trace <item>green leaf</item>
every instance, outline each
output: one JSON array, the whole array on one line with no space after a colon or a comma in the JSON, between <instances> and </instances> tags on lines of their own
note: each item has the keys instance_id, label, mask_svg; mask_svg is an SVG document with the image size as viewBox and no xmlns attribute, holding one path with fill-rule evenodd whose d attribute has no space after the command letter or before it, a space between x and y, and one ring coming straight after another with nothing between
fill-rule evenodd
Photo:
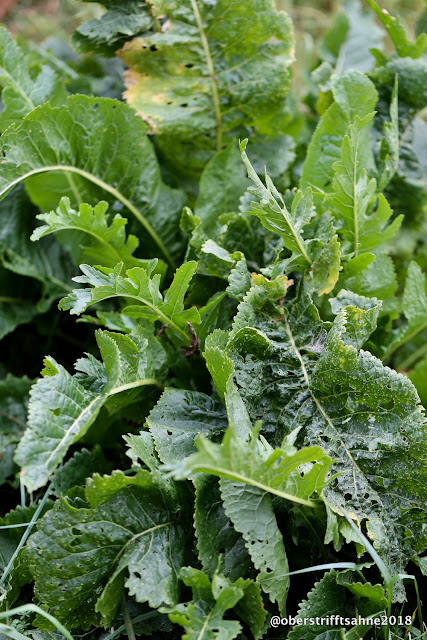
<instances>
[{"instance_id":1,"label":"green leaf","mask_svg":"<svg viewBox=\"0 0 427 640\"><path fill-rule=\"evenodd\" d=\"M396 217L391 224L387 224L392 214L392 210L383 195L379 193L377 209L373 212L372 208L377 189L376 179L369 179L366 168L362 166L359 158L366 155L360 147L364 144L369 144L369 138L361 134L365 129L369 129L375 113L371 113L363 119L356 116L353 124L350 125L347 133L344 137L340 160L332 165L335 172L333 180L333 191L327 195L326 202L331 203L337 213L337 217L342 224L341 232L348 242L355 256L362 252L370 252L380 244L389 240L395 235L401 224L403 215Z\"/></svg>"},{"instance_id":2,"label":"green leaf","mask_svg":"<svg viewBox=\"0 0 427 640\"><path fill-rule=\"evenodd\" d=\"M85 448L78 451L62 466L55 471L52 482L53 489L52 492L58 498L68 493L72 488L85 485L86 478L96 473L101 474L111 473L113 469L112 464L107 461L99 445L95 445L94 449L91 451Z\"/></svg>"},{"instance_id":3,"label":"green leaf","mask_svg":"<svg viewBox=\"0 0 427 640\"><path fill-rule=\"evenodd\" d=\"M393 42L397 53L401 57L406 57L417 58L421 57L427 47L427 34L420 33L413 44L409 41L403 25L399 17L395 17L389 14L387 10L380 8L374 0L367 0L368 3L379 19L380 19Z\"/></svg>"},{"instance_id":4,"label":"green leaf","mask_svg":"<svg viewBox=\"0 0 427 640\"><path fill-rule=\"evenodd\" d=\"M114 56L117 49L121 48L126 41L151 29L153 25L153 20L148 6L142 4L137 0L106 0L102 2L106 10L100 18L93 18L79 25L73 35L73 41L81 52L94 52L104 56ZM95 0L84 0L90 2Z\"/></svg>"},{"instance_id":5,"label":"green leaf","mask_svg":"<svg viewBox=\"0 0 427 640\"><path fill-rule=\"evenodd\" d=\"M334 66L336 75L352 70L366 72L371 69L375 61L374 57L370 53L370 49L374 48L382 50L383 32L376 24L374 17L370 11L365 11L360 0L345 0L342 4L342 13L338 14L331 28L324 37L320 46L320 54L323 60Z\"/></svg>"},{"instance_id":6,"label":"green leaf","mask_svg":"<svg viewBox=\"0 0 427 640\"><path fill-rule=\"evenodd\" d=\"M208 576L200 570L190 567L184 567L181 571L180 577L187 586L191 587L193 594L193 600L186 603L181 603L172 608L162 610L168 613L171 621L182 626L186 631L182 640L232 640L237 637L242 628L239 622L235 620L224 619L225 613L232 609L248 624L255 638L260 638L262 629L266 614L262 607L262 601L258 586L250 580L245 580L241 578L234 583L222 575L215 574L211 582Z\"/></svg>"},{"instance_id":7,"label":"green leaf","mask_svg":"<svg viewBox=\"0 0 427 640\"><path fill-rule=\"evenodd\" d=\"M135 267L126 271L126 276L121 275L123 270L123 263L119 263L113 269L107 268L97 268L84 265L80 267L84 275L75 277L74 281L79 283L92 285L92 287L76 289L69 295L61 300L59 308L63 310L70 310L71 314L79 315L91 305L110 298L124 297L132 302L141 305L128 308L128 312L135 317L145 317L153 322L159 320L176 334L181 343L189 344L189 338L187 332L184 328L187 322L198 324L201 316L195 307L184 310L184 298L191 280L197 268L197 262L191 261L183 264L176 272L172 283L164 296L160 292L160 274L154 274L157 264L157 260L151 260L146 269L139 267Z\"/></svg>"},{"instance_id":8,"label":"green leaf","mask_svg":"<svg viewBox=\"0 0 427 640\"><path fill-rule=\"evenodd\" d=\"M86 433L97 417L101 408L106 405L111 413L135 401L146 386L162 384L155 375L163 376L164 359L154 338L142 338L98 331L96 335L104 365L91 356L86 360L79 360L75 366L80 373L72 376L52 358L47 357L41 379L32 387L28 418L28 427L16 451L15 460L22 468L23 481L30 492L46 484L50 476L63 459L70 446L76 442Z\"/></svg>"},{"instance_id":9,"label":"green leaf","mask_svg":"<svg viewBox=\"0 0 427 640\"><path fill-rule=\"evenodd\" d=\"M178 5L170 0L155 0L152 4L156 18L166 17L166 27L126 44L120 54L130 70L126 74L127 91L125 97L150 125L163 149L175 150L175 139L182 140L188 145L181 150L188 157L190 149L198 148L204 157L215 149L221 151L224 137L234 138L233 131L242 124L249 127L270 119L282 107L289 83L289 66L293 60L293 34L290 20L285 13L276 11L271 0L249 1L243 6L239 3L230 5L226 0L220 0L214 4L191 0L185 0ZM185 166L186 158L182 157L178 162ZM248 14L254 17L248 22Z\"/></svg>"},{"instance_id":10,"label":"green leaf","mask_svg":"<svg viewBox=\"0 0 427 640\"><path fill-rule=\"evenodd\" d=\"M348 597L348 593L339 580L341 575L332 570L320 580L308 594L307 600L302 602L295 617L304 619L312 619L313 623L294 626L288 636L289 640L315 640L319 638L328 639L327 632L331 633L335 629L346 628L336 623L331 617L335 615L349 620L349 624L357 634L360 639L368 632L372 625L355 624L360 614L357 599L353 600ZM385 608L386 604L383 590L383 594L379 608L370 612L380 614ZM359 583L362 590L365 585Z\"/></svg>"},{"instance_id":11,"label":"green leaf","mask_svg":"<svg viewBox=\"0 0 427 640\"><path fill-rule=\"evenodd\" d=\"M4 194L17 184L25 180L31 199L42 209L54 209L58 204L59 194L69 196L73 207L82 202L96 202L106 197L110 203L118 202L132 213L148 234L149 242L154 243L167 260L172 263L169 250L176 251L180 245L177 241L177 212L182 205L181 194L166 187L161 181L159 167L150 142L145 134L146 126L129 107L114 100L76 95L68 98L65 105L55 108L48 104L33 110L20 124L10 127L2 137L2 149L5 156L2 162L2 175L0 179L0 195ZM49 129L45 128L45 121L49 121ZM168 250L165 245L165 240L170 245ZM169 208L167 215L164 210L165 206Z\"/></svg>"},{"instance_id":12,"label":"green leaf","mask_svg":"<svg viewBox=\"0 0 427 640\"><path fill-rule=\"evenodd\" d=\"M95 476L87 481L86 502L79 501L74 505L64 498L57 501L54 508L39 523L37 533L32 536L27 547L27 555L35 581L37 597L68 628L89 628L92 624L110 626L118 606L124 584L138 602L148 602L153 609L163 604L174 604L178 598L178 575L183 555L185 536L178 518L177 495L173 486L166 484L148 472L141 470L134 476L127 476L117 470L112 476Z\"/></svg>"},{"instance_id":13,"label":"green leaf","mask_svg":"<svg viewBox=\"0 0 427 640\"><path fill-rule=\"evenodd\" d=\"M408 375L409 379L410 379L416 388L420 397L422 403L425 408L427 405L427 355L422 359L420 360L412 371Z\"/></svg>"},{"instance_id":14,"label":"green leaf","mask_svg":"<svg viewBox=\"0 0 427 640\"><path fill-rule=\"evenodd\" d=\"M201 218L205 232L210 236L213 229L220 215L224 213L238 210L240 198L244 193L249 185L236 143L233 144L213 156L206 166L201 176L199 186L200 191L195 206L195 214Z\"/></svg>"},{"instance_id":15,"label":"green leaf","mask_svg":"<svg viewBox=\"0 0 427 640\"><path fill-rule=\"evenodd\" d=\"M167 466L176 479L185 479L199 472L208 473L253 487L291 501L309 506L315 506L309 499L312 494L323 489L331 462L330 458L326 456L320 447L311 447L297 451L295 449L279 448L272 450L264 440L258 440L255 434L251 434L250 442L246 442L236 435L230 427L226 432L221 444L216 444L199 435L196 441L198 452L183 460ZM312 463L312 469L303 475L299 468L308 463Z\"/></svg>"},{"instance_id":16,"label":"green leaf","mask_svg":"<svg viewBox=\"0 0 427 640\"><path fill-rule=\"evenodd\" d=\"M333 81L333 93L335 101L322 116L309 145L301 176L300 188L304 190L308 186L312 185L323 192L331 190L331 185L334 174L333 166L334 162L340 159L342 140L356 115L362 119L373 111L378 97L373 83L364 75L356 71L349 71ZM359 158L360 166L370 170L373 165L372 156L369 144L364 138L361 143L362 153ZM368 133L366 129L362 137L368 138Z\"/></svg>"},{"instance_id":17,"label":"green leaf","mask_svg":"<svg viewBox=\"0 0 427 640\"><path fill-rule=\"evenodd\" d=\"M30 65L30 59L12 37L5 26L0 26L0 85L3 89L1 96L3 109L0 115L0 130L4 131L10 124L18 122L37 106L42 104L49 100L62 99L64 93L63 86L61 81L51 67L43 65L35 77Z\"/></svg>"},{"instance_id":18,"label":"green leaf","mask_svg":"<svg viewBox=\"0 0 427 640\"><path fill-rule=\"evenodd\" d=\"M2 264L7 270L37 281L32 283L25 279L21 279L26 283L27 291L25 298L28 302L34 300L34 294L38 294L38 299L35 303L36 309L39 313L47 311L53 302L71 290L72 264L65 251L55 239L51 238L44 240L37 247L32 243L29 237L34 224L34 217L37 210L28 199L22 186L19 187L0 202L0 256ZM15 295L20 290L16 286ZM5 289L2 294L7 295Z\"/></svg>"},{"instance_id":19,"label":"green leaf","mask_svg":"<svg viewBox=\"0 0 427 640\"><path fill-rule=\"evenodd\" d=\"M46 309L41 308L39 309L37 305L37 299L34 299L34 291L29 291L28 283L28 279L12 274L0 264L0 339L12 332L20 325L31 322L37 314L42 312Z\"/></svg>"},{"instance_id":20,"label":"green leaf","mask_svg":"<svg viewBox=\"0 0 427 640\"><path fill-rule=\"evenodd\" d=\"M147 268L149 261L137 258L133 255L139 244L137 237L133 235L126 237L125 228L127 220L117 213L110 223L107 215L108 203L100 201L94 208L88 204L80 204L78 211L72 208L69 198L63 196L56 210L46 214L40 214L35 217L46 224L35 228L30 239L34 242L53 233L57 233L61 231L74 231L78 232L79 245L73 253L75 263L87 262L91 265L98 265L113 268L118 262L122 262L125 268L129 269L137 266ZM166 269L166 265L160 261L157 266L157 272L164 276Z\"/></svg>"},{"instance_id":21,"label":"green leaf","mask_svg":"<svg viewBox=\"0 0 427 640\"><path fill-rule=\"evenodd\" d=\"M225 352L234 362L236 384L253 420L261 419L265 436L275 443L297 426L301 427L298 444L322 447L335 462L336 478L324 488L322 496L335 513L341 514L343 509L358 521L367 520L368 533L378 553L395 574L401 573L418 546L415 519L426 520L422 486L425 480L423 461L427 450L425 420L416 390L408 379L391 370L368 352L358 350L374 324L376 311L365 304L365 309L356 308L353 303L340 311L329 331L319 318L318 312L307 295L302 293L297 299L274 306L266 300L260 305L261 293L255 286L241 303ZM260 349L260 334L269 348Z\"/></svg>"},{"instance_id":22,"label":"green leaf","mask_svg":"<svg viewBox=\"0 0 427 640\"><path fill-rule=\"evenodd\" d=\"M172 464L178 460L184 459L196 450L194 443L200 432L210 438L214 437L223 432L227 426L227 420L222 404L203 393L178 389L166 389L158 402L151 412L147 420L147 425L154 440L156 450L161 461L167 464Z\"/></svg>"},{"instance_id":23,"label":"green leaf","mask_svg":"<svg viewBox=\"0 0 427 640\"><path fill-rule=\"evenodd\" d=\"M194 523L197 540L198 556L204 570L210 577L214 575L219 565L221 573L232 581L236 580L240 577L248 575L252 566L248 552L245 547L245 543L242 537L234 527L225 512L218 479L213 476L200 474L195 479L196 496L194 518Z\"/></svg>"},{"instance_id":24,"label":"green leaf","mask_svg":"<svg viewBox=\"0 0 427 640\"><path fill-rule=\"evenodd\" d=\"M409 265L407 275L402 301L402 310L407 322L396 330L394 338L392 339L385 352L383 357L387 362L394 353L394 352L424 332L427 327L427 295L426 291L427 283L426 277L419 265L413 261ZM402 367L404 368L413 363L414 358L413 357Z\"/></svg>"},{"instance_id":25,"label":"green leaf","mask_svg":"<svg viewBox=\"0 0 427 640\"><path fill-rule=\"evenodd\" d=\"M13 461L13 456L15 448L19 441L26 427L26 422L29 393L32 382L29 378L25 377L19 378L12 375L8 374L5 379L0 381L0 450L1 454L0 463L0 485L4 483L9 476L13 473L16 468Z\"/></svg>"}]
</instances>

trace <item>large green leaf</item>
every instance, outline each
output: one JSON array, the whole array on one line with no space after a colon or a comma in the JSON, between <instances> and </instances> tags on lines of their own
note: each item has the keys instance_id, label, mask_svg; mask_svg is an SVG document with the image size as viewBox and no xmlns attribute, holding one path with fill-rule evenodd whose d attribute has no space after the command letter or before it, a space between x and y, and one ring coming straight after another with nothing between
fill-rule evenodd
<instances>
[{"instance_id":1,"label":"large green leaf","mask_svg":"<svg viewBox=\"0 0 427 640\"><path fill-rule=\"evenodd\" d=\"M151 242L157 246L156 252L163 254L168 261L172 262L170 252L176 255L180 245L177 235L177 214L182 204L181 193L171 190L162 183L158 164L151 145L146 135L146 126L129 107L114 100L76 95L68 98L65 105L55 108L48 104L34 109L20 124L10 127L2 137L2 149L4 156L0 181L0 195L4 194L17 184L25 180L31 199L42 209L55 209L60 196L68 195L74 207L83 202L97 202L104 198L118 203L133 214L146 231ZM143 239L145 248L151 244Z\"/></svg>"},{"instance_id":2,"label":"large green leaf","mask_svg":"<svg viewBox=\"0 0 427 640\"><path fill-rule=\"evenodd\" d=\"M75 282L92 285L92 288L76 289L69 295L61 300L59 307L64 310L70 310L70 313L79 315L91 305L107 299L120 297L127 299L138 306L128 307L128 312L137 317L145 317L153 322L159 320L185 344L189 344L188 323L198 324L201 316L195 306L184 311L184 300L188 287L197 267L197 262L191 261L183 264L176 272L173 280L169 288L163 297L159 289L161 276L154 273L157 266L157 260L153 259L147 264L147 268L135 267L126 271L126 277L122 275L123 263L118 263L114 269L89 267L89 265L81 265L81 270L86 275L74 277Z\"/></svg>"},{"instance_id":3,"label":"large green leaf","mask_svg":"<svg viewBox=\"0 0 427 640\"><path fill-rule=\"evenodd\" d=\"M310 142L303 168L300 185L302 189L312 185L323 191L330 191L334 173L333 166L334 162L340 159L342 140L346 133L349 126L357 115L362 119L373 111L378 97L373 83L362 73L355 71L349 71L333 81L333 88L334 102L323 115ZM368 171L373 167L372 155L369 143L369 131L365 129L361 142L361 148L364 152L359 157L360 166L365 167Z\"/></svg>"},{"instance_id":4,"label":"large green leaf","mask_svg":"<svg viewBox=\"0 0 427 640\"><path fill-rule=\"evenodd\" d=\"M426 425L416 390L408 379L386 367L368 352L358 351L375 324L375 316L369 304L364 310L348 303L338 314L331 329L327 331L309 297L303 292L293 301L280 300L274 307L258 285L251 290L239 308L225 353L234 361L236 382L252 418L261 420L265 435L273 442L280 443L282 437L297 427L301 428L298 442L307 446L321 446L334 460L338 477L324 489L323 496L334 511L339 514L345 510L360 522L366 519L369 534L382 558L395 573L401 572L409 559L419 553L424 544L416 532L416 520L426 521L425 504L422 487L425 483ZM218 446L202 442L205 456L215 453Z\"/></svg>"},{"instance_id":5,"label":"large green leaf","mask_svg":"<svg viewBox=\"0 0 427 640\"><path fill-rule=\"evenodd\" d=\"M0 381L0 450L1 454L0 463L0 486L12 474L15 468L13 461L13 456L15 448L19 441L26 427L26 422L29 393L32 382L28 377L18 378L8 373L5 379Z\"/></svg>"},{"instance_id":6,"label":"large green leaf","mask_svg":"<svg viewBox=\"0 0 427 640\"><path fill-rule=\"evenodd\" d=\"M172 463L186 457L195 451L195 440L201 432L211 439L224 431L227 426L227 420L222 404L208 396L198 392L179 389L166 389L158 402L151 412L147 420L147 424L154 441L157 452L161 461L165 463Z\"/></svg>"},{"instance_id":7,"label":"large green leaf","mask_svg":"<svg viewBox=\"0 0 427 640\"><path fill-rule=\"evenodd\" d=\"M262 602L259 586L248 579L239 578L234 583L222 575L215 574L211 582L207 575L200 570L190 567L184 567L181 571L180 577L187 586L191 587L194 599L186 603L181 603L172 608L164 609L169 615L171 621L181 625L186 631L183 640L232 640L238 636L242 628L241 624L235 620L224 619L225 614L231 610L248 625L255 639L260 638L266 615Z\"/></svg>"},{"instance_id":8,"label":"large green leaf","mask_svg":"<svg viewBox=\"0 0 427 640\"><path fill-rule=\"evenodd\" d=\"M112 413L136 400L147 385L161 385L164 372L165 357L160 346L154 338L136 334L129 336L113 333L98 331L96 335L103 363L91 357L77 361L76 368L79 373L72 376L51 358L46 358L42 378L32 387L28 419L28 427L17 449L15 459L22 468L22 478L28 490L32 491L44 485L64 457L70 446L81 438L93 423L104 405Z\"/></svg>"},{"instance_id":9,"label":"large green leaf","mask_svg":"<svg viewBox=\"0 0 427 640\"><path fill-rule=\"evenodd\" d=\"M95 52L105 56L113 56L117 50L128 40L149 30L153 27L153 19L147 4L143 5L139 0L104 0L102 3L106 10L100 18L94 18L87 21L78 26L73 36L74 42L82 52ZM91 2L95 0L84 0Z\"/></svg>"},{"instance_id":10,"label":"large green leaf","mask_svg":"<svg viewBox=\"0 0 427 640\"><path fill-rule=\"evenodd\" d=\"M185 166L192 149L199 148L205 163L212 150L221 151L224 137L229 139L238 126L256 126L269 119L282 107L289 83L289 66L293 59L293 34L290 20L284 12L277 12L271 0L251 0L245 3L230 3L226 0L210 3L193 0L184 0L179 3L169 0L154 0L151 4L155 15L162 20L163 27L153 34L138 38L126 44L120 54L130 69L126 75L128 89L125 95L128 102L150 125L152 132L157 133L157 141L167 153L181 154L180 163ZM180 150L175 141L184 141L188 146Z\"/></svg>"},{"instance_id":11,"label":"large green leaf","mask_svg":"<svg viewBox=\"0 0 427 640\"><path fill-rule=\"evenodd\" d=\"M163 604L173 605L178 600L178 574L182 561L186 535L179 520L178 496L173 485L142 469L134 476L127 476L118 470L111 476L95 476L86 483L85 501L76 500L74 504L62 498L56 502L54 509L39 522L37 533L31 537L26 551L35 581L37 598L62 622L69 628L88 628L93 624L109 626L118 607L123 586L140 602L148 602L151 607L156 608Z\"/></svg>"},{"instance_id":12,"label":"large green leaf","mask_svg":"<svg viewBox=\"0 0 427 640\"><path fill-rule=\"evenodd\" d=\"M31 58L25 54L21 47L17 44L4 26L0 26L0 85L3 89L1 96L3 109L0 115L0 130L4 131L9 125L20 120L35 107L44 103L48 100L60 103L65 99L65 94L61 80L51 67L44 65L35 72L31 67Z\"/></svg>"},{"instance_id":13,"label":"large green leaf","mask_svg":"<svg viewBox=\"0 0 427 640\"><path fill-rule=\"evenodd\" d=\"M133 235L126 237L125 228L127 220L117 213L110 223L107 215L108 203L102 201L93 207L87 203L80 204L78 211L72 208L69 198L63 196L56 210L35 216L45 224L35 228L31 237L31 241L37 241L53 233L64 231L75 231L79 241L73 252L74 261L78 264L86 262L92 265L98 265L112 268L119 262L123 263L126 269L138 266L146 268L150 261L137 258L133 255L139 244L137 237ZM157 266L157 271L164 276L165 266L161 261Z\"/></svg>"}]
</instances>

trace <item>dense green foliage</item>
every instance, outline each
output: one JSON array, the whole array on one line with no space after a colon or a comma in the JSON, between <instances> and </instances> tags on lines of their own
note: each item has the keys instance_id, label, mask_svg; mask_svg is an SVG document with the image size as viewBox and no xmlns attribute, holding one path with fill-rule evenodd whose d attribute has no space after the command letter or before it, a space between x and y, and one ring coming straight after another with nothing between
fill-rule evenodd
<instances>
[{"instance_id":1,"label":"dense green foliage","mask_svg":"<svg viewBox=\"0 0 427 640\"><path fill-rule=\"evenodd\" d=\"M48 48L16 41L0 26L0 223L0 494L0 637L62 640L80 637L109 640L121 635L191 640L269 639L334 640L421 638L424 628L418 593L427 570L427 434L425 412L427 401L427 121L427 39L425 10L411 40L402 21L371 1L347 0L308 64L298 61L302 86L291 85L296 43L291 19L270 0L103 0L104 12L79 25L73 37L75 53L56 41ZM274 616L314 618L313 624L273 625ZM391 616L383 626L356 619ZM333 614L349 621L330 621Z\"/></svg>"}]
</instances>

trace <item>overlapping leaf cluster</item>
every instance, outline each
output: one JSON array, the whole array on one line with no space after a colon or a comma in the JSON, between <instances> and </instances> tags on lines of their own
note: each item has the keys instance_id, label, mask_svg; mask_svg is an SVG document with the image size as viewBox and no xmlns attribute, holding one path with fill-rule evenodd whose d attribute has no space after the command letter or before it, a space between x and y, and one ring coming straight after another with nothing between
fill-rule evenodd
<instances>
[{"instance_id":1,"label":"overlapping leaf cluster","mask_svg":"<svg viewBox=\"0 0 427 640\"><path fill-rule=\"evenodd\" d=\"M425 19L420 18L417 40L411 41L401 21L370 1L347 0L313 55L304 90L289 90L295 40L290 18L269 0L104 1L105 12L79 26L73 38L78 50L108 69L103 57L117 55L126 63L124 101L72 89L89 86L65 56L19 45L3 27L0 32L1 137L0 184L0 337L4 346L0 368L0 487L5 499L0 518L0 635L35 638L146 636L194 640L301 638L316 640L421 636L422 616L413 583L427 572L426 454L427 346L425 120L427 77ZM357 618L402 614L410 623L380 628ZM272 628L270 618L289 615L315 619L314 624ZM386 32L395 51L383 45ZM334 623L333 613L349 620Z\"/></svg>"}]
</instances>

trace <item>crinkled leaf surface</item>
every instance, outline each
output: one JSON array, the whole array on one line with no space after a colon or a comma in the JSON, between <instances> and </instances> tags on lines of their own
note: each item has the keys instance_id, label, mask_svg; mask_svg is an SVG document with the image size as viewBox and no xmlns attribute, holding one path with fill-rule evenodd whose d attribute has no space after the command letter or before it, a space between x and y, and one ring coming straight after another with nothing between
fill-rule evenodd
<instances>
[{"instance_id":1,"label":"crinkled leaf surface","mask_svg":"<svg viewBox=\"0 0 427 640\"><path fill-rule=\"evenodd\" d=\"M292 302L274 305L269 301L261 305L261 287L254 287L239 308L227 350L235 365L235 379L252 418L261 420L266 437L275 442L297 427L301 429L298 441L302 444L321 446L336 461L333 468L341 474L323 490L323 495L333 510L341 514L343 508L359 521L366 519L369 533L378 552L393 571L400 572L419 547L415 531L411 531L411 517L426 519L423 489L425 483L426 423L416 390L408 379L386 367L367 351L358 351L368 335L362 325L372 326L372 312L351 305L340 311L329 333L318 316L318 312L307 295L302 293ZM260 346L263 335L264 347Z\"/></svg>"},{"instance_id":2,"label":"crinkled leaf surface","mask_svg":"<svg viewBox=\"0 0 427 640\"><path fill-rule=\"evenodd\" d=\"M165 186L161 180L159 167L151 144L146 135L146 126L129 107L115 100L76 95L69 98L63 106L55 108L47 104L35 109L20 123L9 128L2 137L2 150L4 154L0 183L0 196L24 179L32 201L42 209L55 209L60 196L68 196L73 206L86 202L97 202L103 199L119 203L136 218L146 231L146 246L157 246L157 252L172 261L170 253L180 249L177 234L177 213L182 204L181 194ZM168 250L164 244L168 240Z\"/></svg>"},{"instance_id":3,"label":"crinkled leaf surface","mask_svg":"<svg viewBox=\"0 0 427 640\"><path fill-rule=\"evenodd\" d=\"M54 509L40 521L37 533L33 535L27 549L27 556L35 579L37 596L61 622L70 628L79 627L87 628L93 624L110 625L119 603L124 584L138 602L148 602L151 607L157 608L163 604L173 605L178 599L178 573L182 563L185 535L179 520L179 505L174 487L141 469L136 476L127 476L118 471L111 476L95 476L87 481L86 502L81 500L73 504L64 498L57 501Z\"/></svg>"},{"instance_id":4,"label":"crinkled leaf surface","mask_svg":"<svg viewBox=\"0 0 427 640\"><path fill-rule=\"evenodd\" d=\"M82 52L95 52L105 56L113 56L117 50L128 40L149 30L153 25L153 20L148 6L137 0L106 0L102 3L106 10L100 18L91 19L78 26L73 36L74 42ZM91 2L95 0L84 0Z\"/></svg>"},{"instance_id":5,"label":"crinkled leaf surface","mask_svg":"<svg viewBox=\"0 0 427 640\"><path fill-rule=\"evenodd\" d=\"M49 477L63 459L70 446L79 440L93 423L104 405L113 413L123 406L133 403L148 385L161 385L164 363L160 346L154 339L126 336L121 334L97 331L97 339L103 360L103 364L91 356L87 359L79 360L76 365L78 373L73 376L50 357L46 358L43 377L32 387L28 418L28 427L16 452L15 460L22 468L23 481L30 492L46 484Z\"/></svg>"},{"instance_id":6,"label":"crinkled leaf surface","mask_svg":"<svg viewBox=\"0 0 427 640\"><path fill-rule=\"evenodd\" d=\"M130 68L126 78L128 89L125 96L129 104L135 108L150 125L172 151L175 137L192 141L196 147L221 150L223 134L243 124L251 126L268 119L280 109L287 91L289 78L289 66L293 59L293 32L289 17L283 12L276 12L272 0L250 1L243 4L220 0L214 3L187 0L177 3L172 0L155 0L151 3L156 16L167 18L161 30L127 43L120 54Z\"/></svg>"}]
</instances>

